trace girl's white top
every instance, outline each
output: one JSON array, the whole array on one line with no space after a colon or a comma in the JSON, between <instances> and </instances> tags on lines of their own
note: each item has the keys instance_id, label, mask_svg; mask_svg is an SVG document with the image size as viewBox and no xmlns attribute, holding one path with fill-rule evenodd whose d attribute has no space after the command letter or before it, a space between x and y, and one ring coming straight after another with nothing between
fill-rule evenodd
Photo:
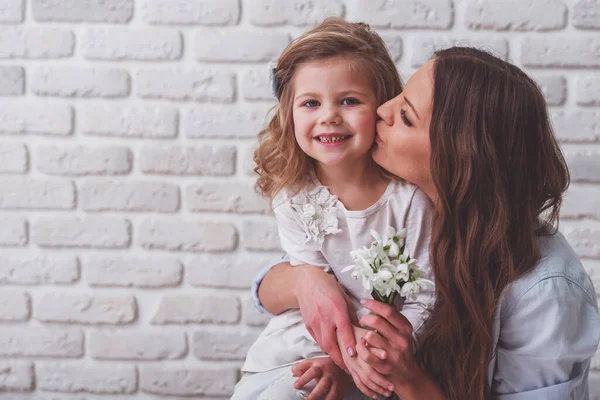
<instances>
[{"instance_id":1,"label":"girl's white top","mask_svg":"<svg viewBox=\"0 0 600 400\"><path fill-rule=\"evenodd\" d=\"M273 202L273 209L277 221L281 245L293 266L308 264L320 267L334 274L341 285L347 289L360 316L368 311L361 307L359 299L372 297L364 288L361 282L353 279L350 272L341 273L342 269L354 263L349 252L372 243L371 229L381 233L388 226L407 229L406 246L412 258L416 258L421 269L433 280L429 259L429 244L431 227L432 207L428 198L417 186L400 181L391 181L385 192L377 202L365 210L346 210L343 204L323 186L317 183L291 196L287 193L280 193ZM307 330L299 310L291 310L272 318L267 326L249 350L242 370L246 372L261 372L309 358L324 355ZM415 298L404 301L398 296L395 304L412 324L416 340L434 302L434 288L425 288Z\"/></svg>"}]
</instances>

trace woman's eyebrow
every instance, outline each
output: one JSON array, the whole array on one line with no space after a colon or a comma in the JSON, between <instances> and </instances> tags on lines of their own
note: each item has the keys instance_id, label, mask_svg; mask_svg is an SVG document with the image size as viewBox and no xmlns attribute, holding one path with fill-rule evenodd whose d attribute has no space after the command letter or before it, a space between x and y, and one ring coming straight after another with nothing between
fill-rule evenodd
<instances>
[{"instance_id":1,"label":"woman's eyebrow","mask_svg":"<svg viewBox=\"0 0 600 400\"><path fill-rule=\"evenodd\" d=\"M416 111L415 107L413 105L405 95L404 98L404 99L409 106L410 106L414 113L420 121L420 118L417 112Z\"/></svg>"}]
</instances>

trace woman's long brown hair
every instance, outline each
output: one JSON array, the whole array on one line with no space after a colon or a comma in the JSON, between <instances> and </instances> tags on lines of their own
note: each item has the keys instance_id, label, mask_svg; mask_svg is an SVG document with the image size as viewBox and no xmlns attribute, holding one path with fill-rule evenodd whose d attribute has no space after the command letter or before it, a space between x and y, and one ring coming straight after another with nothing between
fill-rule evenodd
<instances>
[{"instance_id":1,"label":"woman's long brown hair","mask_svg":"<svg viewBox=\"0 0 600 400\"><path fill-rule=\"evenodd\" d=\"M431 146L431 172L439 197L431 240L431 260L436 280L436 304L428 321L419 353L420 360L435 377L451 400L476 400L489 398L487 374L493 351L492 329L494 314L502 292L511 282L532 270L539 258L538 235L553 234L557 227L562 195L569 184L569 172L550 123L544 98L538 86L517 67L482 51L470 48L454 47L436 53L434 59L434 88L430 134Z\"/></svg>"}]
</instances>

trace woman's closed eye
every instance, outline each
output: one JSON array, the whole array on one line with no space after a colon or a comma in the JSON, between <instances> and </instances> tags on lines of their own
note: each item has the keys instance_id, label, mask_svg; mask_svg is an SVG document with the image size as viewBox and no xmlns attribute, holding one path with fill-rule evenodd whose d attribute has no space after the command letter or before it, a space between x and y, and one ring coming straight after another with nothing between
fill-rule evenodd
<instances>
[{"instance_id":1,"label":"woman's closed eye","mask_svg":"<svg viewBox=\"0 0 600 400\"><path fill-rule=\"evenodd\" d=\"M400 114L402 121L406 126L411 127L412 125L412 124L409 120L406 115L406 111L405 109L401 109L400 112Z\"/></svg>"}]
</instances>

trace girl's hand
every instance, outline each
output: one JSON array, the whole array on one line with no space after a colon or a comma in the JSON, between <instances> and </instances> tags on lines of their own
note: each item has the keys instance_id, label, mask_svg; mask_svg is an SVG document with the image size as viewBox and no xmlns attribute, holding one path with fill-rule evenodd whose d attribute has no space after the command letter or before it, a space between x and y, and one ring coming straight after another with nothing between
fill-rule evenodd
<instances>
[{"instance_id":1,"label":"girl's hand","mask_svg":"<svg viewBox=\"0 0 600 400\"><path fill-rule=\"evenodd\" d=\"M320 399L331 400L342 400L350 380L346 373L337 366L330 357L322 357L307 359L293 366L292 371L293 375L298 378L294 385L296 389L300 389L314 379L318 382L306 400L316 400Z\"/></svg>"},{"instance_id":2,"label":"girl's hand","mask_svg":"<svg viewBox=\"0 0 600 400\"><path fill-rule=\"evenodd\" d=\"M352 377L357 388L363 393L371 398L376 399L378 393L388 398L394 389L393 384L385 377L376 371L369 365L361 359L357 357L351 358L342 352L345 364L347 365L348 371ZM355 336L357 343L360 343L363 337L370 332L359 327L353 326ZM381 351L373 349L376 352Z\"/></svg>"},{"instance_id":3,"label":"girl's hand","mask_svg":"<svg viewBox=\"0 0 600 400\"><path fill-rule=\"evenodd\" d=\"M361 326L366 326L376 331L368 331L357 344L358 358L373 368L373 370L389 378L397 387L413 383L420 372L420 367L414 358L413 353L412 325L397 309L389 305L373 300L361 300L361 304L375 314L368 314L363 316L360 321Z\"/></svg>"}]
</instances>

